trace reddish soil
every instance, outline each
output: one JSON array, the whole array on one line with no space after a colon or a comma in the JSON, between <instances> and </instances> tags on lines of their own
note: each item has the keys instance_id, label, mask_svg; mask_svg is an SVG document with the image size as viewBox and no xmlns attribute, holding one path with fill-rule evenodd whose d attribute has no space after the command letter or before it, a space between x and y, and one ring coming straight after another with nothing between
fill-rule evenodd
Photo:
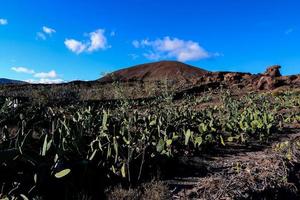
<instances>
[{"instance_id":1,"label":"reddish soil","mask_svg":"<svg viewBox=\"0 0 300 200\"><path fill-rule=\"evenodd\" d=\"M203 69L188 65L180 62L170 61L163 61L159 62L143 64L119 70L108 75L98 80L101 82L125 81L161 81L165 80L180 81L189 81L209 73L209 72Z\"/></svg>"},{"instance_id":2,"label":"reddish soil","mask_svg":"<svg viewBox=\"0 0 300 200\"><path fill-rule=\"evenodd\" d=\"M194 90L199 90L199 86L211 88L216 87L223 86L226 88L242 88L247 91L252 90L252 91L263 90L273 90L282 86L295 87L300 87L300 75L284 76L281 75L280 70L281 66L277 65L268 67L264 73L260 74L255 74L235 72L212 72L199 68L178 62L170 61L164 61L160 62L150 63L135 66L119 70L109 74L98 80L101 83L108 84L112 82L131 82L132 84L136 83L145 82L143 83L158 82L162 83L165 81L172 82L176 92L186 92L185 89Z\"/></svg>"}]
</instances>

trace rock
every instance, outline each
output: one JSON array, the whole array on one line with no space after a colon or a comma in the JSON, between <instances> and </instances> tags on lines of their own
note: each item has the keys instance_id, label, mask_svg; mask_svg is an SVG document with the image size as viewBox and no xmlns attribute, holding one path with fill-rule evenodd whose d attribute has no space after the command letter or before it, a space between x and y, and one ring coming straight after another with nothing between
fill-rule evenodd
<instances>
[{"instance_id":1,"label":"rock","mask_svg":"<svg viewBox=\"0 0 300 200\"><path fill-rule=\"evenodd\" d=\"M293 80L293 84L298 85L300 85L300 75L299 75Z\"/></svg>"},{"instance_id":2,"label":"rock","mask_svg":"<svg viewBox=\"0 0 300 200\"><path fill-rule=\"evenodd\" d=\"M242 79L246 80L250 80L254 78L253 77L251 74L244 74L242 77Z\"/></svg>"},{"instance_id":3,"label":"rock","mask_svg":"<svg viewBox=\"0 0 300 200\"><path fill-rule=\"evenodd\" d=\"M256 89L263 90L268 90L275 89L275 85L272 77L268 76L262 76L257 83L256 87L258 88Z\"/></svg>"},{"instance_id":4,"label":"rock","mask_svg":"<svg viewBox=\"0 0 300 200\"><path fill-rule=\"evenodd\" d=\"M238 73L227 73L229 74L225 74L224 79L226 82L232 83L236 83L241 80L244 74Z\"/></svg>"},{"instance_id":5,"label":"rock","mask_svg":"<svg viewBox=\"0 0 300 200\"><path fill-rule=\"evenodd\" d=\"M285 85L286 82L288 82L285 78L281 76L280 70L281 66L277 65L273 65L275 66L268 67L264 74L258 76L260 76L259 80L254 82L254 85L257 89L262 90L272 90L280 86Z\"/></svg>"},{"instance_id":6,"label":"rock","mask_svg":"<svg viewBox=\"0 0 300 200\"><path fill-rule=\"evenodd\" d=\"M280 77L281 75L280 70L281 66L279 65L276 65L269 67L264 74L265 75L273 77Z\"/></svg>"}]
</instances>

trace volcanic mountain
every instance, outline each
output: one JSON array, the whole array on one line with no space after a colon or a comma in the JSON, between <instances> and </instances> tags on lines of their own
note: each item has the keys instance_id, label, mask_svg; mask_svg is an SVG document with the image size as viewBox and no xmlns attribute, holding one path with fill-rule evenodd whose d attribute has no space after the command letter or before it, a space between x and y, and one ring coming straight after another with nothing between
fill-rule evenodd
<instances>
[{"instance_id":1,"label":"volcanic mountain","mask_svg":"<svg viewBox=\"0 0 300 200\"><path fill-rule=\"evenodd\" d=\"M120 82L135 81L145 81L143 82L152 81L162 81L166 80L177 81L189 81L199 77L210 72L203 69L199 68L179 62L173 61L161 61L158 62L143 64L123 69L116 71L105 76L98 80L101 82L107 82L107 83L116 81Z\"/></svg>"},{"instance_id":2,"label":"volcanic mountain","mask_svg":"<svg viewBox=\"0 0 300 200\"><path fill-rule=\"evenodd\" d=\"M180 98L186 94L191 95L197 94L210 90L217 90L221 88L228 89L237 92L247 92L268 91L278 89L286 90L292 88L300 88L300 75L282 76L280 72L280 66L277 65L268 67L264 73L256 74L237 72L225 72L227 71L213 72L209 71L182 63L173 61L162 61L151 63L143 64L119 70L109 74L95 81L73 81L68 83L56 84L15 84L21 82L4 79L0 79L0 96L14 96L31 98L32 94L39 94L46 95L48 99L72 99L76 101L81 100L114 100L119 98L138 99L152 98L160 95L164 95L167 91L173 91L176 98ZM16 83L14 84L3 84L5 83ZM111 84L116 82L119 84Z\"/></svg>"}]
</instances>

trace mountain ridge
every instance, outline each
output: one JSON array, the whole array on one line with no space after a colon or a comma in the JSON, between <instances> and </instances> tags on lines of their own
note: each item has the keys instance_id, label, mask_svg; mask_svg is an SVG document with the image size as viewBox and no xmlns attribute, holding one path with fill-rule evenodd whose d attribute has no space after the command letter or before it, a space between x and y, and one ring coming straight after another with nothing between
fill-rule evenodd
<instances>
[{"instance_id":1,"label":"mountain ridge","mask_svg":"<svg viewBox=\"0 0 300 200\"><path fill-rule=\"evenodd\" d=\"M27 82L16 80L4 78L0 78L0 84L24 84Z\"/></svg>"}]
</instances>

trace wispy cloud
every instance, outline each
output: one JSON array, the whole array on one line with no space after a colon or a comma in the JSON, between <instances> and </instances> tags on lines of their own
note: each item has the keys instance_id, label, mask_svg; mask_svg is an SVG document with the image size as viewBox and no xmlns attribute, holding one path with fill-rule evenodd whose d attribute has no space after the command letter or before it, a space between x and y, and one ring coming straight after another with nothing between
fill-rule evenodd
<instances>
[{"instance_id":1,"label":"wispy cloud","mask_svg":"<svg viewBox=\"0 0 300 200\"><path fill-rule=\"evenodd\" d=\"M133 54L128 54L128 56L129 56L134 60L135 60L140 56L136 54L131 53Z\"/></svg>"},{"instance_id":2,"label":"wispy cloud","mask_svg":"<svg viewBox=\"0 0 300 200\"><path fill-rule=\"evenodd\" d=\"M133 41L132 44L135 48L142 48L147 50L143 55L148 59L152 60L167 59L174 58L179 61L186 62L184 61L189 61L205 59L221 55L218 53L211 53L206 50L196 42L189 40L187 41L176 38L165 37L161 39L151 40L145 39L140 41L136 40Z\"/></svg>"},{"instance_id":3,"label":"wispy cloud","mask_svg":"<svg viewBox=\"0 0 300 200\"><path fill-rule=\"evenodd\" d=\"M288 35L292 33L293 31L294 33L294 29L292 28L288 29L285 31L286 36L287 35Z\"/></svg>"},{"instance_id":4,"label":"wispy cloud","mask_svg":"<svg viewBox=\"0 0 300 200\"><path fill-rule=\"evenodd\" d=\"M42 40L46 40L47 38L45 34L41 32L37 32L37 38Z\"/></svg>"},{"instance_id":5,"label":"wispy cloud","mask_svg":"<svg viewBox=\"0 0 300 200\"><path fill-rule=\"evenodd\" d=\"M56 33L56 30L52 28L45 26L44 27L43 25L42 30L43 31L37 32L37 38L42 40L46 40L48 38L46 37L51 37L52 35L52 34Z\"/></svg>"},{"instance_id":6,"label":"wispy cloud","mask_svg":"<svg viewBox=\"0 0 300 200\"><path fill-rule=\"evenodd\" d=\"M56 33L56 30L52 28L45 26L42 27L43 32L49 35L54 34L52 33Z\"/></svg>"},{"instance_id":7,"label":"wispy cloud","mask_svg":"<svg viewBox=\"0 0 300 200\"><path fill-rule=\"evenodd\" d=\"M134 40L132 43L132 44L135 48L139 48L140 46L140 42L138 40Z\"/></svg>"},{"instance_id":8,"label":"wispy cloud","mask_svg":"<svg viewBox=\"0 0 300 200\"><path fill-rule=\"evenodd\" d=\"M156 52L149 51L148 53L144 53L143 56L150 60L157 60L162 59L166 56L162 56L160 53Z\"/></svg>"},{"instance_id":9,"label":"wispy cloud","mask_svg":"<svg viewBox=\"0 0 300 200\"><path fill-rule=\"evenodd\" d=\"M27 67L13 67L10 69L18 73L35 74L34 73L36 72L34 70L26 68Z\"/></svg>"},{"instance_id":10,"label":"wispy cloud","mask_svg":"<svg viewBox=\"0 0 300 200\"><path fill-rule=\"evenodd\" d=\"M8 20L3 18L0 18L0 25L7 25L8 24Z\"/></svg>"},{"instance_id":11,"label":"wispy cloud","mask_svg":"<svg viewBox=\"0 0 300 200\"><path fill-rule=\"evenodd\" d=\"M105 30L103 29L97 29L97 30L88 34L89 38L89 40L87 41L80 41L73 39L65 39L64 45L71 51L77 54L79 54L85 52L94 52L100 50L104 50L111 47L111 46L108 45L106 36L105 35Z\"/></svg>"},{"instance_id":12,"label":"wispy cloud","mask_svg":"<svg viewBox=\"0 0 300 200\"><path fill-rule=\"evenodd\" d=\"M111 31L110 34L111 37L113 37L117 34L116 33L115 31Z\"/></svg>"}]
</instances>

